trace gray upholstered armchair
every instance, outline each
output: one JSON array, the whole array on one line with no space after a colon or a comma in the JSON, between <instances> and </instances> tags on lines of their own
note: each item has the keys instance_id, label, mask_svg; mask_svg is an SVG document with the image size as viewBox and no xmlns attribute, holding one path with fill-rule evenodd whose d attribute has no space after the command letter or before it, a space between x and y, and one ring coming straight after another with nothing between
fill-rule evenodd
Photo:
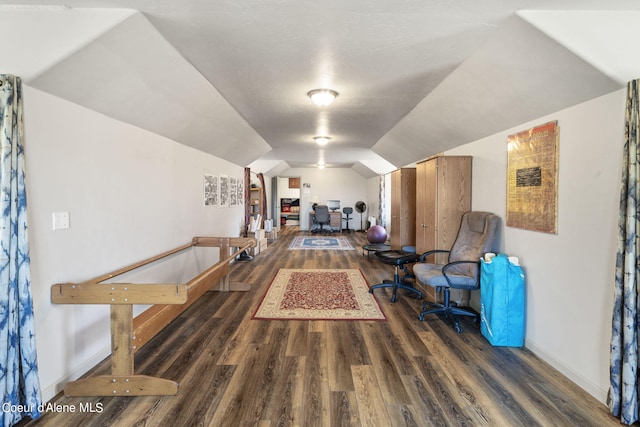
<instances>
[{"instance_id":1,"label":"gray upholstered armchair","mask_svg":"<svg viewBox=\"0 0 640 427\"><path fill-rule=\"evenodd\" d=\"M450 289L476 290L480 288L480 259L486 252L497 252L498 231L500 223L500 218L492 213L486 212L473 211L463 214L460 228L456 240L450 250L435 249L422 254L419 263L414 264L413 272L417 281L423 285L435 287L438 292L444 290L444 300L442 304L427 302L423 303L419 317L423 321L426 314L443 314L453 320L457 331L461 333L461 327L455 315L460 315L478 317L475 312L450 305ZM426 258L435 253L449 253L447 265L425 263Z\"/></svg>"}]
</instances>

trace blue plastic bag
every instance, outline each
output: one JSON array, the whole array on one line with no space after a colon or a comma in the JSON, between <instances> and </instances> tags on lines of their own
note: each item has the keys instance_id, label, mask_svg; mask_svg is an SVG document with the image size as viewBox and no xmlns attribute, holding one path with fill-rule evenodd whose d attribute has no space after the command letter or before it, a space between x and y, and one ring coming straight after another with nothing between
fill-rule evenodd
<instances>
[{"instance_id":1,"label":"blue plastic bag","mask_svg":"<svg viewBox=\"0 0 640 427\"><path fill-rule=\"evenodd\" d=\"M480 289L481 303L481 332L493 346L523 347L524 343L525 325L525 283L522 268L518 265L511 263L506 254L499 254L490 261L481 260L481 285Z\"/></svg>"}]
</instances>

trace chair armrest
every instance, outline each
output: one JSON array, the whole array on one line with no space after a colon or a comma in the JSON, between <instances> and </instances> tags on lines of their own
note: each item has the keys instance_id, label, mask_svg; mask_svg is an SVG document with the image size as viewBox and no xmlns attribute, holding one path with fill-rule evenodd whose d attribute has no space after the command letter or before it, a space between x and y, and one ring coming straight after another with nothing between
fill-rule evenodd
<instances>
[{"instance_id":1,"label":"chair armrest","mask_svg":"<svg viewBox=\"0 0 640 427\"><path fill-rule=\"evenodd\" d=\"M475 288L479 288L480 282L480 276L479 272L480 262L478 261L471 261L461 260L459 261L454 261L447 264L442 268L442 273L450 287L454 288L457 286L451 283L449 276L445 273L448 269L455 265L462 264L476 264L476 281ZM461 288L458 285L457 288ZM463 288L467 288L466 286Z\"/></svg>"},{"instance_id":2,"label":"chair armrest","mask_svg":"<svg viewBox=\"0 0 640 427\"><path fill-rule=\"evenodd\" d=\"M424 262L426 258L427 257L435 253L448 253L451 251L447 250L441 250L437 249L435 250L431 250L423 253L420 257L420 262Z\"/></svg>"}]
</instances>

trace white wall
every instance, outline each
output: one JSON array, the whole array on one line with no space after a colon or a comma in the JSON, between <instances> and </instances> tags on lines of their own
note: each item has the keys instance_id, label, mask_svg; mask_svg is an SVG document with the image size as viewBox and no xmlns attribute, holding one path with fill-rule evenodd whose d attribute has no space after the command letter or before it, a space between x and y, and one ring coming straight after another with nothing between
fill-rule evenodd
<instances>
[{"instance_id":1,"label":"white wall","mask_svg":"<svg viewBox=\"0 0 640 427\"><path fill-rule=\"evenodd\" d=\"M526 274L527 304L526 346L604 403L609 383L609 346L613 300L617 226L623 142L625 90L621 90L528 123L447 152L448 155L473 155L473 182L472 209L489 210L506 219L506 141L508 135L556 119L560 128L559 157L558 234L554 235L503 226L502 250L520 258Z\"/></svg>"},{"instance_id":2,"label":"white wall","mask_svg":"<svg viewBox=\"0 0 640 427\"><path fill-rule=\"evenodd\" d=\"M50 399L70 380L82 374L110 353L109 306L53 305L50 301L50 289L54 283L87 280L189 242L196 235L223 236L239 236L243 221L243 206L228 208L203 206L203 173L243 177L243 169L233 164L91 111L29 87L24 87L25 142L33 292L40 377L44 400ZM70 212L70 229L52 231L52 212ZM190 254L181 264L201 268Z\"/></svg>"},{"instance_id":3,"label":"white wall","mask_svg":"<svg viewBox=\"0 0 640 427\"><path fill-rule=\"evenodd\" d=\"M368 192L367 180L352 169L348 168L329 168L325 169L305 168L293 168L286 171L286 176L297 177L301 177L301 185L305 183L310 184L310 192L309 196L301 195L300 217L301 221L300 228L304 230L309 230L309 222L308 217L311 210L311 200L317 196L320 203L324 203L328 200L340 200L341 204L341 211L343 207L354 207L354 213L353 218L350 222L350 228L356 230L360 230L360 216L355 210L355 202L362 200L369 205L369 201L367 200ZM364 220L366 225L366 216Z\"/></svg>"},{"instance_id":4,"label":"white wall","mask_svg":"<svg viewBox=\"0 0 640 427\"><path fill-rule=\"evenodd\" d=\"M288 177L278 177L278 198L301 198L301 188L289 188L289 177L298 178L293 176Z\"/></svg>"}]
</instances>

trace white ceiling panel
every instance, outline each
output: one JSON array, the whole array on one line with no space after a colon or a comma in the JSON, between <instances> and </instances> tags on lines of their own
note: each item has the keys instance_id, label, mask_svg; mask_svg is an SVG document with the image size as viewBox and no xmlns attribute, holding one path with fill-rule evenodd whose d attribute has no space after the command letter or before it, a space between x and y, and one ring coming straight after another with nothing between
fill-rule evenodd
<instances>
[{"instance_id":1,"label":"white ceiling panel","mask_svg":"<svg viewBox=\"0 0 640 427\"><path fill-rule=\"evenodd\" d=\"M402 166L412 159L422 159L493 134L500 131L619 89L621 85L517 16L514 16L493 35L491 39L466 60L374 146L373 150L397 166Z\"/></svg>"},{"instance_id":2,"label":"white ceiling panel","mask_svg":"<svg viewBox=\"0 0 640 427\"><path fill-rule=\"evenodd\" d=\"M162 37L142 14L136 13L119 23L87 45L76 51L35 78L27 82L30 86L55 95L127 123L132 124L189 146L241 165L248 164L272 149L261 137L196 69L190 64Z\"/></svg>"}]
</instances>

